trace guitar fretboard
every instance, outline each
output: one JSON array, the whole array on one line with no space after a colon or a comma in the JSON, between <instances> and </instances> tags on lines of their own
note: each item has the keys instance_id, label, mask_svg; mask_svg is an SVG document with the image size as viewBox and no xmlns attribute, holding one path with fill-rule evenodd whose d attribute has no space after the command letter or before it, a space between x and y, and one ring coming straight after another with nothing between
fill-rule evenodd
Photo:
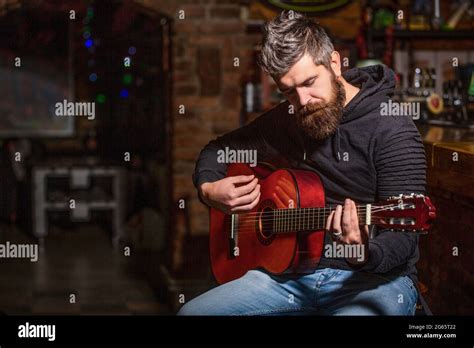
<instances>
[{"instance_id":1,"label":"guitar fretboard","mask_svg":"<svg viewBox=\"0 0 474 348\"><path fill-rule=\"evenodd\" d=\"M328 206L323 208L307 208L285 209L277 209L266 213L266 215L262 216L262 219L265 224L271 224L274 233L279 233L293 231L309 231L320 230L326 228L326 223L327 219L331 213L336 210L336 206ZM370 219L370 203L369 205L359 205L357 208L360 223L366 223L366 218ZM367 206L369 207L369 214L367 214ZM270 221L266 219L272 219Z\"/></svg>"}]
</instances>

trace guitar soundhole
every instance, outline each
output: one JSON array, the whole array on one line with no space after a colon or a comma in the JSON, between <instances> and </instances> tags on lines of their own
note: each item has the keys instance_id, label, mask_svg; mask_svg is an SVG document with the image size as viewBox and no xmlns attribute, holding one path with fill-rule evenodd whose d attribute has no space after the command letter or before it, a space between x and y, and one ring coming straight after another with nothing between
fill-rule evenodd
<instances>
[{"instance_id":1,"label":"guitar soundhole","mask_svg":"<svg viewBox=\"0 0 474 348\"><path fill-rule=\"evenodd\" d=\"M256 229L257 233L257 237L262 244L268 245L275 239L276 235L273 231L274 225L274 210L275 206L273 202L269 200L262 202L262 207L264 207L260 210L260 214L257 223Z\"/></svg>"}]
</instances>

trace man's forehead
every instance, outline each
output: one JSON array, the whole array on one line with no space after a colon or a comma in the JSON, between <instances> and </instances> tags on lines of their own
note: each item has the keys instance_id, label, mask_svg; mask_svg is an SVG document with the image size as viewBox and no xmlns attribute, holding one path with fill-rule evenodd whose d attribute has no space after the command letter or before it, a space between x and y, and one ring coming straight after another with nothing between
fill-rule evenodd
<instances>
[{"instance_id":1,"label":"man's forehead","mask_svg":"<svg viewBox=\"0 0 474 348\"><path fill-rule=\"evenodd\" d=\"M304 55L299 61L292 66L288 72L278 78L276 82L281 89L285 89L294 87L303 83L307 80L319 74L324 71L325 67L322 65L316 65L313 60L309 55Z\"/></svg>"}]
</instances>

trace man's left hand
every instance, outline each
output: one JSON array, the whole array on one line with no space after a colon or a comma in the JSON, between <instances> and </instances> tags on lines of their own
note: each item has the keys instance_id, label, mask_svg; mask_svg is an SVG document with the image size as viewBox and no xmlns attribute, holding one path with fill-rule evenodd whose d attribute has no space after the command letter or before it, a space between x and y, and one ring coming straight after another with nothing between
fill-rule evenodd
<instances>
[{"instance_id":1,"label":"man's left hand","mask_svg":"<svg viewBox=\"0 0 474 348\"><path fill-rule=\"evenodd\" d=\"M360 262L360 258L346 258L347 261L352 264L358 264L365 263L368 259L368 236L369 234L368 225L364 225L361 230L357 213L357 209L354 201L345 198L344 207L340 205L337 206L335 211L331 212L326 223L326 228L331 234L336 241L336 242L344 244L360 244L364 246L364 260ZM341 237L334 238L335 235L339 235Z\"/></svg>"}]
</instances>

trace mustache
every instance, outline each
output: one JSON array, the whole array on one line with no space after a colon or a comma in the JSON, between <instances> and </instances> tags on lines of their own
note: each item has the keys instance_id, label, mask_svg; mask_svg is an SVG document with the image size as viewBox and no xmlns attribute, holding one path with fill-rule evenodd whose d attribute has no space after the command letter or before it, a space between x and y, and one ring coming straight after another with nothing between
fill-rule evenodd
<instances>
[{"instance_id":1,"label":"mustache","mask_svg":"<svg viewBox=\"0 0 474 348\"><path fill-rule=\"evenodd\" d=\"M319 102L321 103L309 103L305 105L299 110L299 114L304 117L321 111L327 107L328 106L327 103L323 102Z\"/></svg>"}]
</instances>

